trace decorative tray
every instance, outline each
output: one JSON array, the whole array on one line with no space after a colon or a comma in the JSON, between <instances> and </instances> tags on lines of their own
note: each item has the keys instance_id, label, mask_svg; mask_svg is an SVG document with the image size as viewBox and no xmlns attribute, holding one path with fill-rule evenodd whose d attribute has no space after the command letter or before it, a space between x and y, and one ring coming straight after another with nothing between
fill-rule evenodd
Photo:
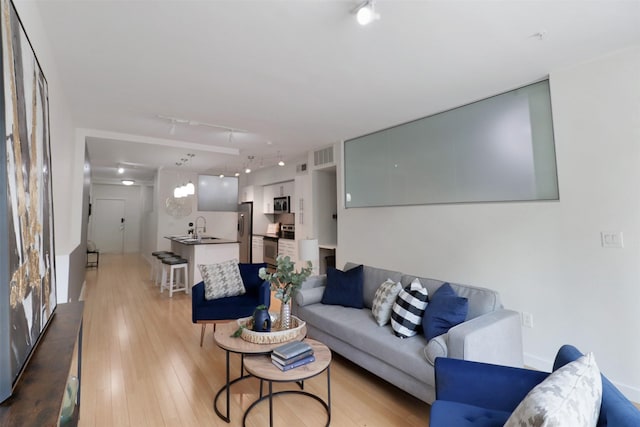
<instances>
[{"instance_id":1,"label":"decorative tray","mask_svg":"<svg viewBox=\"0 0 640 427\"><path fill-rule=\"evenodd\" d=\"M271 332L257 332L252 330L253 317L242 318L237 320L239 326L243 326L240 337L246 341L258 344L274 344L289 341L295 338L306 324L305 322L293 315L291 315L291 328L283 330L279 329L279 314L270 313L272 318L272 328Z\"/></svg>"}]
</instances>

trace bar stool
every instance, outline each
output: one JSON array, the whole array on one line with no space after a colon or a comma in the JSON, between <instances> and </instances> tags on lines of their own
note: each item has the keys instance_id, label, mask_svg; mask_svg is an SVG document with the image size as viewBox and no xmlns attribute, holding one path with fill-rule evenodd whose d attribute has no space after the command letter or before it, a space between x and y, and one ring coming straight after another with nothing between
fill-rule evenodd
<instances>
[{"instance_id":1,"label":"bar stool","mask_svg":"<svg viewBox=\"0 0 640 427\"><path fill-rule=\"evenodd\" d=\"M188 292L187 280L188 276L188 262L186 259L177 257L166 257L161 260L162 264L162 277L160 286L162 294L165 287L168 289L170 298L174 292L184 290L186 295ZM181 275L182 277L182 283L178 284L177 276L181 269L182 271ZM167 269L170 271L169 277L167 281ZM175 283L174 280L174 270L175 272Z\"/></svg>"},{"instance_id":2,"label":"bar stool","mask_svg":"<svg viewBox=\"0 0 640 427\"><path fill-rule=\"evenodd\" d=\"M152 264L151 273L151 280L153 280L155 285L160 285L160 278L162 270L162 264L161 259L171 257L177 257L174 253L170 251L156 251L151 254L156 258Z\"/></svg>"}]
</instances>

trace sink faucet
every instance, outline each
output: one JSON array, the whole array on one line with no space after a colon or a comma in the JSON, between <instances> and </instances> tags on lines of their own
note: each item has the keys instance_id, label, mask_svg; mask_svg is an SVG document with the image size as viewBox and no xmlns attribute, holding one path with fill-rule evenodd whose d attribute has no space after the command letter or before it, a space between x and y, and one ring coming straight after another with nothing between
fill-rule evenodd
<instances>
[{"instance_id":1,"label":"sink faucet","mask_svg":"<svg viewBox=\"0 0 640 427\"><path fill-rule=\"evenodd\" d=\"M206 231L206 218L205 218L202 216L198 216L195 220L194 232L194 236L196 239L200 239L200 234L198 224L199 219L202 219L204 224L202 228L202 233L205 233Z\"/></svg>"}]
</instances>

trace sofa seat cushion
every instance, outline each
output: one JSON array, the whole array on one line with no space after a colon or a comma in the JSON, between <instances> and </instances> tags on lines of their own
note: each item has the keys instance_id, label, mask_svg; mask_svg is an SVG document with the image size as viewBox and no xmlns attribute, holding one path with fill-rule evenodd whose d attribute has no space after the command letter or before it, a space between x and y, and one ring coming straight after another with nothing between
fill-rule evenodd
<instances>
[{"instance_id":1,"label":"sofa seat cushion","mask_svg":"<svg viewBox=\"0 0 640 427\"><path fill-rule=\"evenodd\" d=\"M326 333L335 337L363 351L428 384L435 384L433 367L425 359L423 350L427 343L423 336L419 335L410 338L402 339L395 336L390 326L379 327L370 310L349 308L340 306L313 304L299 308L298 314L303 320Z\"/></svg>"},{"instance_id":2,"label":"sofa seat cushion","mask_svg":"<svg viewBox=\"0 0 640 427\"><path fill-rule=\"evenodd\" d=\"M491 410L461 403L437 400L432 405L430 415L430 425L436 426L459 427L502 427L510 416L509 412L495 410Z\"/></svg>"},{"instance_id":3,"label":"sofa seat cushion","mask_svg":"<svg viewBox=\"0 0 640 427\"><path fill-rule=\"evenodd\" d=\"M226 320L252 316L255 309L260 303L258 292L255 291L241 296L228 297L223 299L207 300L203 300L198 306L197 314L195 320Z\"/></svg>"}]
</instances>

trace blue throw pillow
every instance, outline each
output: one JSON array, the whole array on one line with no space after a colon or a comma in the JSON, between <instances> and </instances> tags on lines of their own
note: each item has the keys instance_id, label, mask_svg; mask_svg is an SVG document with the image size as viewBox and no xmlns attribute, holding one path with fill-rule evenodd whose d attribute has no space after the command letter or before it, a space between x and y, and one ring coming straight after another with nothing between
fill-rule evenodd
<instances>
[{"instance_id":1,"label":"blue throw pillow","mask_svg":"<svg viewBox=\"0 0 640 427\"><path fill-rule=\"evenodd\" d=\"M360 308L364 308L363 289L363 265L360 265L347 271L343 271L330 267L327 268L327 284L325 288L321 302L330 305L341 305L347 307Z\"/></svg>"},{"instance_id":2,"label":"blue throw pillow","mask_svg":"<svg viewBox=\"0 0 640 427\"><path fill-rule=\"evenodd\" d=\"M449 283L445 283L432 295L424 312L422 324L425 337L428 340L445 333L451 328L465 321L468 311L468 298L458 297Z\"/></svg>"}]
</instances>

